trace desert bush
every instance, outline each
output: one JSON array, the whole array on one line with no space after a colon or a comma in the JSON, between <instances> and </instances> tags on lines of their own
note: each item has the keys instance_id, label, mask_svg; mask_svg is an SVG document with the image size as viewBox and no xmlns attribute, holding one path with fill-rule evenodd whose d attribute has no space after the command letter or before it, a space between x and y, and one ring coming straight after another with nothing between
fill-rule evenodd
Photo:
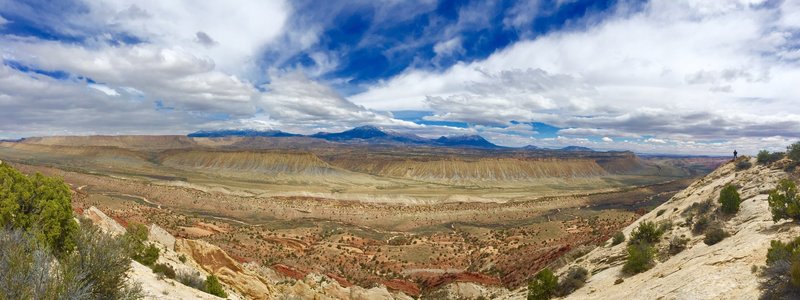
<instances>
[{"instance_id":1,"label":"desert bush","mask_svg":"<svg viewBox=\"0 0 800 300\"><path fill-rule=\"evenodd\" d=\"M0 299L137 299L142 297L142 292L139 286L128 283L126 274L130 268L130 261L123 240L101 232L87 221L83 223L76 235L76 247L73 251L63 254L57 259L50 248L32 235L16 230L0 230L0 275Z\"/></svg>"},{"instance_id":2,"label":"desert bush","mask_svg":"<svg viewBox=\"0 0 800 300\"><path fill-rule=\"evenodd\" d=\"M558 278L554 275L552 271L546 268L537 273L528 285L528 291L527 300L540 300L549 299L555 295L558 284Z\"/></svg>"},{"instance_id":3,"label":"desert bush","mask_svg":"<svg viewBox=\"0 0 800 300\"><path fill-rule=\"evenodd\" d=\"M176 277L176 273L174 269L169 265L167 264L160 263L153 265L152 269L154 273L163 275L164 276L171 279L175 279Z\"/></svg>"},{"instance_id":4,"label":"desert bush","mask_svg":"<svg viewBox=\"0 0 800 300\"><path fill-rule=\"evenodd\" d=\"M565 296L570 294L576 290L584 286L585 283L589 276L589 272L585 268L581 267L571 267L567 272L559 281L557 291L557 296Z\"/></svg>"},{"instance_id":5,"label":"desert bush","mask_svg":"<svg viewBox=\"0 0 800 300\"><path fill-rule=\"evenodd\" d=\"M72 216L71 193L63 180L40 175L26 176L5 164L0 164L0 229L0 252L0 299L134 299L142 296L140 287L127 283L126 274L131 267L126 240L103 233L85 219L79 226Z\"/></svg>"},{"instance_id":6,"label":"desert bush","mask_svg":"<svg viewBox=\"0 0 800 300\"><path fill-rule=\"evenodd\" d=\"M706 231L706 235L704 239L704 243L708 245L713 245L725 239L729 235L718 225L716 224L709 227Z\"/></svg>"},{"instance_id":7,"label":"desert bush","mask_svg":"<svg viewBox=\"0 0 800 300\"><path fill-rule=\"evenodd\" d=\"M620 231L616 231L618 232L615 232L612 238L612 246L615 245L622 243L624 240L625 242L625 234Z\"/></svg>"},{"instance_id":8,"label":"desert bush","mask_svg":"<svg viewBox=\"0 0 800 300\"><path fill-rule=\"evenodd\" d=\"M704 233L708 227L710 223L709 218L705 216L701 216L693 223L692 228L692 233L696 235L698 235Z\"/></svg>"},{"instance_id":9,"label":"desert bush","mask_svg":"<svg viewBox=\"0 0 800 300\"><path fill-rule=\"evenodd\" d=\"M209 275L206 279L204 287L204 291L208 293L219 297L226 298L227 294L218 279L215 275Z\"/></svg>"},{"instance_id":10,"label":"desert bush","mask_svg":"<svg viewBox=\"0 0 800 300\"><path fill-rule=\"evenodd\" d=\"M670 241L668 250L671 255L674 255L679 253L683 251L686 247L689 240L689 239L682 237L678 236L674 236Z\"/></svg>"},{"instance_id":11,"label":"desert bush","mask_svg":"<svg viewBox=\"0 0 800 300\"><path fill-rule=\"evenodd\" d=\"M752 167L752 163L747 158L743 158L739 160L738 160L735 165L737 170L744 170L748 169Z\"/></svg>"},{"instance_id":12,"label":"desert bush","mask_svg":"<svg viewBox=\"0 0 800 300\"><path fill-rule=\"evenodd\" d=\"M124 238L127 244L131 258L147 266L152 266L157 260L159 256L159 249L155 245L146 243L148 236L148 231L147 227L141 224L133 224L128 227Z\"/></svg>"},{"instance_id":13,"label":"desert bush","mask_svg":"<svg viewBox=\"0 0 800 300\"><path fill-rule=\"evenodd\" d=\"M796 185L791 179L784 179L779 182L777 187L770 192L768 198L768 203L773 217L773 221L776 222L782 219L791 219L796 220L800 215L800 197L798 197L798 193Z\"/></svg>"},{"instance_id":14,"label":"desert bush","mask_svg":"<svg viewBox=\"0 0 800 300\"><path fill-rule=\"evenodd\" d=\"M767 265L763 269L760 275L763 279L760 285L763 294L761 298L770 299L778 299L789 298L796 299L800 294L800 238L797 238L787 243L776 240L771 241L767 254L766 261Z\"/></svg>"},{"instance_id":15,"label":"desert bush","mask_svg":"<svg viewBox=\"0 0 800 300\"><path fill-rule=\"evenodd\" d=\"M103 232L98 228L86 221L81 224L80 231L76 239L76 250L62 261L65 268L74 274L80 274L81 282L86 282L90 295L89 299L123 299L140 298L142 293L140 287L130 285L127 280L127 273L131 267L131 260L128 254L126 241L122 238L109 235Z\"/></svg>"},{"instance_id":16,"label":"desert bush","mask_svg":"<svg viewBox=\"0 0 800 300\"><path fill-rule=\"evenodd\" d=\"M739 194L734 185L728 184L720 191L720 195L718 200L721 205L721 212L728 214L734 214L738 212L740 207L741 199Z\"/></svg>"},{"instance_id":17,"label":"desert bush","mask_svg":"<svg viewBox=\"0 0 800 300\"><path fill-rule=\"evenodd\" d=\"M38 173L32 176L25 176L7 164L0 164L0 228L15 228L27 231L39 241L51 249L56 256L68 252L74 248L74 236L78 230L78 226L72 217L71 192L61 178L44 176Z\"/></svg>"},{"instance_id":18,"label":"desert bush","mask_svg":"<svg viewBox=\"0 0 800 300\"><path fill-rule=\"evenodd\" d=\"M653 244L659 241L663 233L659 227L655 223L647 221L643 221L631 232L629 242L628 240L629 245L643 243L641 242Z\"/></svg>"},{"instance_id":19,"label":"desert bush","mask_svg":"<svg viewBox=\"0 0 800 300\"><path fill-rule=\"evenodd\" d=\"M670 221L668 220L664 220L657 223L657 231L662 233L662 234L671 230L673 225L674 224Z\"/></svg>"},{"instance_id":20,"label":"desert bush","mask_svg":"<svg viewBox=\"0 0 800 300\"><path fill-rule=\"evenodd\" d=\"M760 150L757 156L757 163L762 164L769 164L777 161L783 158L786 154L783 152L778 152L770 153L769 151L765 150Z\"/></svg>"},{"instance_id":21,"label":"desert bush","mask_svg":"<svg viewBox=\"0 0 800 300\"><path fill-rule=\"evenodd\" d=\"M654 250L652 246L645 242L640 242L628 245L627 250L628 256L623 268L623 272L629 274L635 274L643 272L649 269L653 266Z\"/></svg>"},{"instance_id":22,"label":"desert bush","mask_svg":"<svg viewBox=\"0 0 800 300\"><path fill-rule=\"evenodd\" d=\"M35 237L18 229L11 230L0 230L0 278L0 299L54 299L58 294L62 294L77 298L85 297L87 293L74 285L66 285L66 281L58 280L58 276L51 276L48 271L57 267L54 257L46 249Z\"/></svg>"},{"instance_id":23,"label":"desert bush","mask_svg":"<svg viewBox=\"0 0 800 300\"><path fill-rule=\"evenodd\" d=\"M200 273L195 273L193 274L182 272L176 274L176 280L185 285L186 286L194 288L202 291L205 287L205 282Z\"/></svg>"},{"instance_id":24,"label":"desert bush","mask_svg":"<svg viewBox=\"0 0 800 300\"><path fill-rule=\"evenodd\" d=\"M793 161L798 162L800 162L800 142L797 142L787 147L787 157Z\"/></svg>"},{"instance_id":25,"label":"desert bush","mask_svg":"<svg viewBox=\"0 0 800 300\"><path fill-rule=\"evenodd\" d=\"M703 215L711 211L714 207L713 201L710 199L703 201L694 203L686 209L683 213L684 216Z\"/></svg>"}]
</instances>

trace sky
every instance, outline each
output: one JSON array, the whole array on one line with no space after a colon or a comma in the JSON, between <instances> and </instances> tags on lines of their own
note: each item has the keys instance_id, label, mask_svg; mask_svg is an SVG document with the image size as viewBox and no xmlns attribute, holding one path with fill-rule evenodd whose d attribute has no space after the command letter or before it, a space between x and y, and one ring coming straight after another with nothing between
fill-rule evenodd
<instances>
[{"instance_id":1,"label":"sky","mask_svg":"<svg viewBox=\"0 0 800 300\"><path fill-rule=\"evenodd\" d=\"M127 134L184 134L199 130L244 128L305 133L342 131L362 124L423 136L478 134L499 145L554 147L577 145L602 150L630 150L645 153L702 154L756 153L759 149L780 150L800 138L800 0L712 0L592 1L584 0L470 1L419 0L347 1L180 1L0 0L0 139L53 135Z\"/></svg>"}]
</instances>

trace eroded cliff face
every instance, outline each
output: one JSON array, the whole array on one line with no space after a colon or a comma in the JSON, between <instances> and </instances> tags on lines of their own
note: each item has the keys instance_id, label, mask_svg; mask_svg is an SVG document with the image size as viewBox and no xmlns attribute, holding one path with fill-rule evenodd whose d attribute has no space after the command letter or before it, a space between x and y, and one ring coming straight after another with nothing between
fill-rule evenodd
<instances>
[{"instance_id":1,"label":"eroded cliff face","mask_svg":"<svg viewBox=\"0 0 800 300\"><path fill-rule=\"evenodd\" d=\"M657 252L655 266L650 270L631 276L624 275L621 270L626 258L626 242L611 247L609 242L557 271L562 274L574 266L582 266L592 274L585 286L570 295L565 299L757 299L761 294L759 287L760 278L753 268L765 265L766 253L771 240L787 240L800 236L800 227L787 221L773 222L767 201L769 191L774 188L779 180L788 176L783 170L755 164L753 159L754 166L750 169L737 171L733 162L724 165L679 193L623 230L626 237L642 222L671 222L672 226L656 245ZM718 217L729 237L714 245L705 245L703 234L694 235L687 220L691 206L709 200L713 203L713 209L717 209L720 190L727 184L735 185L742 199L739 213L731 217ZM675 236L689 238L686 249L679 253L670 256L668 249L670 240ZM521 289L505 298L525 298L525 290Z\"/></svg>"}]
</instances>

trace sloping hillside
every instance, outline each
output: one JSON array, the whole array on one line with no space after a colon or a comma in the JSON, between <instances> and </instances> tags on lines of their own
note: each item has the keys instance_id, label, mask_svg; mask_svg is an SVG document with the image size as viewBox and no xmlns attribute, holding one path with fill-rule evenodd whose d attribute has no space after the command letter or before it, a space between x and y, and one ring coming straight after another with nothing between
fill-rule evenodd
<instances>
[{"instance_id":1,"label":"sloping hillside","mask_svg":"<svg viewBox=\"0 0 800 300\"><path fill-rule=\"evenodd\" d=\"M788 176L782 169L757 165L745 170L737 170L733 162L724 165L679 193L623 230L626 237L631 237L631 231L645 221L653 222L657 224L672 223L671 229L667 229L655 246L657 252L655 265L650 269L639 274L628 276L621 271L626 258L626 242L611 247L610 241L557 271L563 275L570 267L579 266L586 268L592 274L586 284L565 299L756 299L760 296L758 272L754 272L756 268L765 265L766 254L772 240L788 240L800 235L800 226L786 221L773 222L767 201L769 191L774 188L779 180ZM708 203L712 204L710 218L720 222L723 228L730 236L719 242L710 246L703 242L705 234L692 234L691 216L696 214L696 209ZM739 212L730 218L713 212L718 206L719 191L728 184L736 186L742 200ZM669 250L670 241L675 237L683 237L688 239L685 250L673 255ZM507 298L525 298L524 289L512 294Z\"/></svg>"},{"instance_id":2,"label":"sloping hillside","mask_svg":"<svg viewBox=\"0 0 800 300\"><path fill-rule=\"evenodd\" d=\"M354 158L341 158L332 162L333 164L359 172L398 178L410 178L424 180L462 182L460 181L526 181L549 177L560 178L590 177L608 175L606 171L593 160L587 159L528 159L506 158L485 158L474 160L402 160L366 160Z\"/></svg>"}]
</instances>

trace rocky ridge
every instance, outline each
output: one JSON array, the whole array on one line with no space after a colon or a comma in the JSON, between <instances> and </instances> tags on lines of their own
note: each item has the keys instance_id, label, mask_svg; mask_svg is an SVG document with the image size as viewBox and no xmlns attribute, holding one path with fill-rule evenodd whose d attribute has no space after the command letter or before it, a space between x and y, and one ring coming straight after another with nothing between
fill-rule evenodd
<instances>
[{"instance_id":1,"label":"rocky ridge","mask_svg":"<svg viewBox=\"0 0 800 300\"><path fill-rule=\"evenodd\" d=\"M737 170L734 162L729 162L690 186L624 229L625 236L630 237L631 231L645 221L673 224L656 245L657 253L655 266L647 271L631 276L623 275L622 269L626 256L626 242L611 246L610 241L571 263L557 270L556 274L564 274L569 268L577 266L586 268L591 275L585 285L564 299L758 299L760 295L758 268L765 265L766 254L772 240L788 240L800 236L800 227L789 221L773 222L767 201L769 191L774 188L779 180L789 176L781 168L757 165L752 158L753 167L745 170ZM730 236L715 245L704 244L704 234L693 235L686 213L693 204L697 206L710 199L714 209L719 206L718 200L721 188L729 184L736 186L742 200L739 213L730 217L718 217L724 229ZM674 255L668 254L669 241L675 236L689 239L684 250ZM524 299L527 291L523 288L502 297L506 299Z\"/></svg>"}]
</instances>

